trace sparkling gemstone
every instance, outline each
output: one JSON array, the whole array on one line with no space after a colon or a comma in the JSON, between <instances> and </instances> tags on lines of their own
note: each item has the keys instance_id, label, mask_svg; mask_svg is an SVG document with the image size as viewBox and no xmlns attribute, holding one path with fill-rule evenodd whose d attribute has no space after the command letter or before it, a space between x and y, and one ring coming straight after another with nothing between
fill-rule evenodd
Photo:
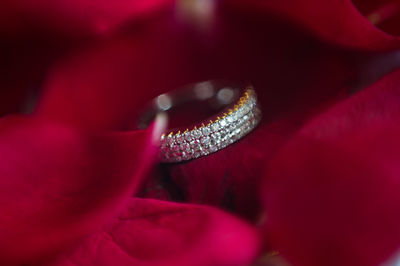
<instances>
[{"instance_id":1,"label":"sparkling gemstone","mask_svg":"<svg viewBox=\"0 0 400 266\"><path fill-rule=\"evenodd\" d=\"M211 124L211 127L214 132L219 130L220 128L219 122L214 122L216 123Z\"/></svg>"},{"instance_id":2,"label":"sparkling gemstone","mask_svg":"<svg viewBox=\"0 0 400 266\"><path fill-rule=\"evenodd\" d=\"M172 151L177 152L181 151L180 150L180 146L178 145L174 145L170 148L172 148Z\"/></svg>"},{"instance_id":3,"label":"sparkling gemstone","mask_svg":"<svg viewBox=\"0 0 400 266\"><path fill-rule=\"evenodd\" d=\"M201 142L203 145L207 145L206 146L210 144L210 139L207 135L205 138L204 136L201 140Z\"/></svg>"},{"instance_id":4,"label":"sparkling gemstone","mask_svg":"<svg viewBox=\"0 0 400 266\"><path fill-rule=\"evenodd\" d=\"M209 153L208 149L204 148L203 147L200 151L201 155L203 155L204 156L209 154Z\"/></svg>"},{"instance_id":5,"label":"sparkling gemstone","mask_svg":"<svg viewBox=\"0 0 400 266\"><path fill-rule=\"evenodd\" d=\"M217 131L218 132L215 132L211 135L213 139L217 139L221 138L221 133Z\"/></svg>"},{"instance_id":6,"label":"sparkling gemstone","mask_svg":"<svg viewBox=\"0 0 400 266\"><path fill-rule=\"evenodd\" d=\"M192 156L194 151L192 149L188 148L189 149L185 150L185 152L187 156L187 157L191 157Z\"/></svg>"},{"instance_id":7,"label":"sparkling gemstone","mask_svg":"<svg viewBox=\"0 0 400 266\"><path fill-rule=\"evenodd\" d=\"M244 106L243 106L241 111L242 115L241 114L242 117L246 115L246 110Z\"/></svg>"},{"instance_id":8,"label":"sparkling gemstone","mask_svg":"<svg viewBox=\"0 0 400 266\"><path fill-rule=\"evenodd\" d=\"M243 106L243 110L246 115L250 110L250 108L247 103Z\"/></svg>"},{"instance_id":9,"label":"sparkling gemstone","mask_svg":"<svg viewBox=\"0 0 400 266\"><path fill-rule=\"evenodd\" d=\"M212 132L211 131L209 127L207 126L205 127L203 127L202 130L203 134L207 136L208 135Z\"/></svg>"},{"instance_id":10,"label":"sparkling gemstone","mask_svg":"<svg viewBox=\"0 0 400 266\"><path fill-rule=\"evenodd\" d=\"M231 132L229 128L225 128L220 131L222 136L224 137L228 135L229 135L230 131Z\"/></svg>"},{"instance_id":11,"label":"sparkling gemstone","mask_svg":"<svg viewBox=\"0 0 400 266\"><path fill-rule=\"evenodd\" d=\"M201 156L201 152L199 151L194 151L193 156L195 158L197 158Z\"/></svg>"},{"instance_id":12,"label":"sparkling gemstone","mask_svg":"<svg viewBox=\"0 0 400 266\"><path fill-rule=\"evenodd\" d=\"M237 123L236 129L237 128L242 127L245 122L244 120L239 120Z\"/></svg>"},{"instance_id":13,"label":"sparkling gemstone","mask_svg":"<svg viewBox=\"0 0 400 266\"><path fill-rule=\"evenodd\" d=\"M235 121L239 119L240 118L239 113L240 112L236 111L234 112L233 112L232 116L234 120Z\"/></svg>"},{"instance_id":14,"label":"sparkling gemstone","mask_svg":"<svg viewBox=\"0 0 400 266\"><path fill-rule=\"evenodd\" d=\"M244 115L243 110L243 108L241 107L235 112L237 113L237 117L239 118L243 116Z\"/></svg>"},{"instance_id":15,"label":"sparkling gemstone","mask_svg":"<svg viewBox=\"0 0 400 266\"><path fill-rule=\"evenodd\" d=\"M191 142L193 138L191 132L188 131L184 133L184 137L186 140L190 142L190 140Z\"/></svg>"},{"instance_id":16,"label":"sparkling gemstone","mask_svg":"<svg viewBox=\"0 0 400 266\"><path fill-rule=\"evenodd\" d=\"M190 147L188 143L184 143L182 144L181 145L181 149L182 151L186 151L186 152L190 150Z\"/></svg>"},{"instance_id":17,"label":"sparkling gemstone","mask_svg":"<svg viewBox=\"0 0 400 266\"><path fill-rule=\"evenodd\" d=\"M185 152L181 152L181 155L182 159L186 160L188 157L187 153Z\"/></svg>"},{"instance_id":18,"label":"sparkling gemstone","mask_svg":"<svg viewBox=\"0 0 400 266\"><path fill-rule=\"evenodd\" d=\"M176 142L179 143L184 143L184 136L178 133L175 138L176 138Z\"/></svg>"},{"instance_id":19,"label":"sparkling gemstone","mask_svg":"<svg viewBox=\"0 0 400 266\"><path fill-rule=\"evenodd\" d=\"M193 137L197 139L201 137L201 135L202 135L200 130L196 129L192 131L192 133Z\"/></svg>"},{"instance_id":20,"label":"sparkling gemstone","mask_svg":"<svg viewBox=\"0 0 400 266\"><path fill-rule=\"evenodd\" d=\"M190 145L192 149L196 151L197 150L199 150L201 145L200 146L200 141L198 140L192 140L194 141L190 142Z\"/></svg>"},{"instance_id":21,"label":"sparkling gemstone","mask_svg":"<svg viewBox=\"0 0 400 266\"><path fill-rule=\"evenodd\" d=\"M209 146L209 150L212 152L216 152L218 150L217 146L212 144L212 145Z\"/></svg>"},{"instance_id":22,"label":"sparkling gemstone","mask_svg":"<svg viewBox=\"0 0 400 266\"><path fill-rule=\"evenodd\" d=\"M229 136L229 139L228 137L226 141L228 145L234 142L235 141L235 137L234 136L236 135L232 134Z\"/></svg>"},{"instance_id":23,"label":"sparkling gemstone","mask_svg":"<svg viewBox=\"0 0 400 266\"><path fill-rule=\"evenodd\" d=\"M227 121L225 119L221 119L219 122L219 123L221 127L225 127L227 125Z\"/></svg>"},{"instance_id":24,"label":"sparkling gemstone","mask_svg":"<svg viewBox=\"0 0 400 266\"><path fill-rule=\"evenodd\" d=\"M219 147L221 148L225 148L227 145L227 140L223 139L225 140L223 140L219 143Z\"/></svg>"}]
</instances>

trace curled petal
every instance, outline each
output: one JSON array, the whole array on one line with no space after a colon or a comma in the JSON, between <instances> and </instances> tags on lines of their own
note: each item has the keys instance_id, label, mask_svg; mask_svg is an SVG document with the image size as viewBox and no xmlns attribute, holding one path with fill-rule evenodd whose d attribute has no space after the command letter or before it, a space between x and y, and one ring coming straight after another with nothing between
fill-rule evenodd
<instances>
[{"instance_id":1,"label":"curled petal","mask_svg":"<svg viewBox=\"0 0 400 266\"><path fill-rule=\"evenodd\" d=\"M181 204L149 199L131 198L126 209L110 224L101 231L95 234L57 261L54 265L70 265L71 263L89 265L144 265L148 266L165 265L249 265L255 258L258 253L259 243L257 234L250 226L235 218L214 208L197 205Z\"/></svg>"},{"instance_id":2,"label":"curled petal","mask_svg":"<svg viewBox=\"0 0 400 266\"><path fill-rule=\"evenodd\" d=\"M232 2L243 8L252 9L258 8L259 11L285 18L315 34L328 42L355 49L379 51L384 50L392 50L400 48L400 39L398 36L398 29L394 32L400 16L400 3L397 1L362 1L340 0L316 1L318 0L302 0L280 1L279 0L267 1L254 0L250 1L233 0ZM377 24L382 23L382 28L379 28L373 23ZM389 20L384 23L380 20L384 19Z\"/></svg>"}]
</instances>

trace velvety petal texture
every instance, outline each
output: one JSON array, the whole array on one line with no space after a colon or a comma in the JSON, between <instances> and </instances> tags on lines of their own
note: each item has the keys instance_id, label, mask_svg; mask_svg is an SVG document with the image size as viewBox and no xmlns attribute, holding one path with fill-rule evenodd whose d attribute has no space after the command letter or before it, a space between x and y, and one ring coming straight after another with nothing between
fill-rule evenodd
<instances>
[{"instance_id":1,"label":"velvety petal texture","mask_svg":"<svg viewBox=\"0 0 400 266\"><path fill-rule=\"evenodd\" d=\"M145 266L170 265L250 265L258 253L259 240L255 230L250 226L228 214L213 208L197 205L181 204L149 199L131 198L125 210L101 231L94 234L59 260L55 265L141 265Z\"/></svg>"},{"instance_id":2,"label":"velvety petal texture","mask_svg":"<svg viewBox=\"0 0 400 266\"><path fill-rule=\"evenodd\" d=\"M400 247L399 211L400 200L398 191L400 187L400 173L399 164L400 156L399 127L398 122L400 117L399 100L400 71L396 70L366 90L339 104L327 112L322 114L304 127L294 139L281 151L276 159L272 161L265 176L266 180L263 193L267 216L266 226L267 230L267 237L286 258L295 265L379 265L394 257Z\"/></svg>"},{"instance_id":3,"label":"velvety petal texture","mask_svg":"<svg viewBox=\"0 0 400 266\"><path fill-rule=\"evenodd\" d=\"M153 162L157 151L155 141L160 135L161 127L156 123L146 131L123 132L88 132L61 124L42 120L32 117L6 117L0 120L0 148L1 152L0 183L0 260L2 264L19 264L42 260L62 250L89 233L101 227L120 210L126 200L133 192Z\"/></svg>"}]
</instances>

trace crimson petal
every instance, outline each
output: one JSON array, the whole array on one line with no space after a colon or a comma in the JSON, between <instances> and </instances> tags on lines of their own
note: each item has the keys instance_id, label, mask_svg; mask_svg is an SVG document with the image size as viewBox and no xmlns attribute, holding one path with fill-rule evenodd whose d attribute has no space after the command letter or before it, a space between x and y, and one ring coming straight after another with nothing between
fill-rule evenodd
<instances>
[{"instance_id":1,"label":"crimson petal","mask_svg":"<svg viewBox=\"0 0 400 266\"><path fill-rule=\"evenodd\" d=\"M255 230L245 223L223 212L213 208L198 205L182 204L149 199L132 198L123 212L110 224L101 231L95 234L61 258L55 265L69 265L73 264L84 265L145 265L150 266L163 265L249 265L255 258L258 253L259 240Z\"/></svg>"},{"instance_id":2,"label":"crimson petal","mask_svg":"<svg viewBox=\"0 0 400 266\"><path fill-rule=\"evenodd\" d=\"M30 117L5 117L0 122L0 207L0 259L2 263L18 264L40 260L57 252L89 233L103 226L120 209L127 197L131 195L155 158L156 152L154 141L160 134L160 121L146 131L124 132L90 133L63 125Z\"/></svg>"},{"instance_id":3,"label":"crimson petal","mask_svg":"<svg viewBox=\"0 0 400 266\"><path fill-rule=\"evenodd\" d=\"M396 70L366 90L357 94L323 114L305 126L278 155L271 163L265 177L266 181L263 191L263 196L267 212L267 239L271 240L275 247L295 265L379 265L393 256L400 246L399 212L400 202L398 190L400 189L399 174L400 143L398 137L400 130L398 123L400 118L399 99L400 70Z\"/></svg>"}]
</instances>

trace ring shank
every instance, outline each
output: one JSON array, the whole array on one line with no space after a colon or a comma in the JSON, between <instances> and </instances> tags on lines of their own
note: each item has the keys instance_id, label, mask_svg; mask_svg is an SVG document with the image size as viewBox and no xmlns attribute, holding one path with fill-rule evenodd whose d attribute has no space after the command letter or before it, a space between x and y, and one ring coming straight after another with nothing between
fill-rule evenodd
<instances>
[{"instance_id":1,"label":"ring shank","mask_svg":"<svg viewBox=\"0 0 400 266\"><path fill-rule=\"evenodd\" d=\"M151 107L147 111L147 116L143 116L142 121L142 126L146 126L148 120L158 112L167 112L180 105L192 101L204 101L210 109L217 110L215 114L207 119L186 127L178 128L167 134L162 135L160 142L161 146L160 161L169 163L186 161L210 154L224 148L242 138L253 130L257 125L261 119L261 112L257 101L257 97L253 87L249 86L245 87L241 87L213 82L202 82L171 93L159 95L153 102Z\"/></svg>"}]
</instances>

